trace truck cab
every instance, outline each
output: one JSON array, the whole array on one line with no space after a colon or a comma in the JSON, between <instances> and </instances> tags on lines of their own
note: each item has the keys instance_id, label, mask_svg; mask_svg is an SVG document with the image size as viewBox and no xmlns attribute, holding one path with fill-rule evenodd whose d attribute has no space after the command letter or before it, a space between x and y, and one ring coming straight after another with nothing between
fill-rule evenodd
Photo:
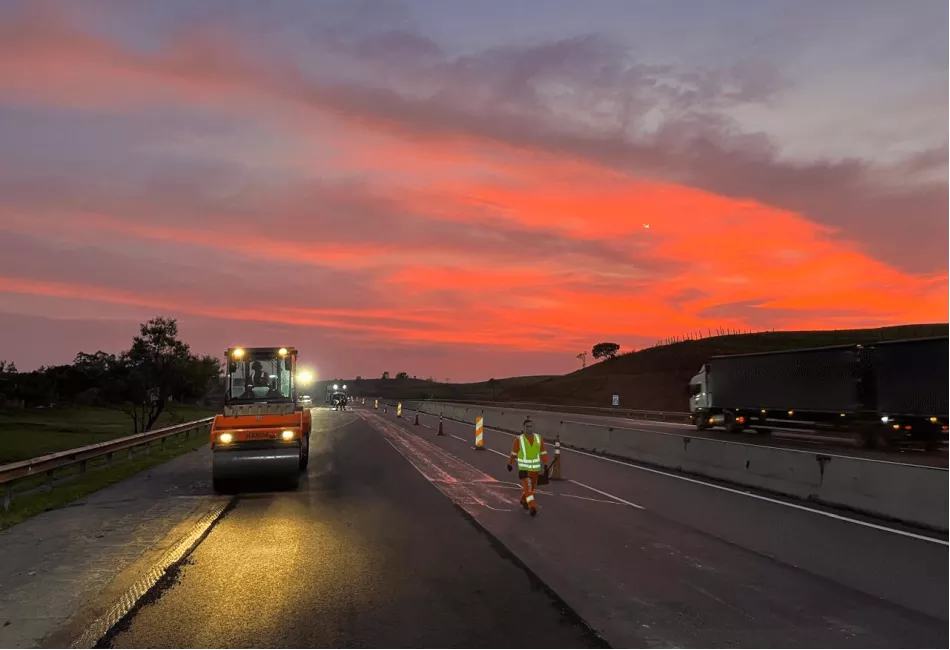
<instances>
[{"instance_id":1,"label":"truck cab","mask_svg":"<svg viewBox=\"0 0 950 650\"><path fill-rule=\"evenodd\" d=\"M691 413L696 413L710 408L712 404L712 395L708 392L707 367L705 364L697 374L690 379L689 386L689 409Z\"/></svg>"}]
</instances>

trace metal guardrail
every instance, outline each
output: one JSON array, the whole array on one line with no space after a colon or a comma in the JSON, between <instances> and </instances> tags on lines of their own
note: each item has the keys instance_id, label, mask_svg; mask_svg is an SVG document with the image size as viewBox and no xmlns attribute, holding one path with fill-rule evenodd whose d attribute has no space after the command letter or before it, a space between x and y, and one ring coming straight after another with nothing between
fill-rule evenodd
<instances>
[{"instance_id":1,"label":"metal guardrail","mask_svg":"<svg viewBox=\"0 0 950 650\"><path fill-rule=\"evenodd\" d=\"M45 473L47 487L52 490L55 471L78 465L80 476L86 474L88 461L105 457L107 467L111 466L114 453L143 446L147 455L153 443L158 442L163 449L168 438L185 434L185 438L190 437L190 433L210 426L214 418L208 417L202 419L90 445L54 453L8 464L0 465L0 485L3 489L2 501L4 511L11 507L14 493L13 484Z\"/></svg>"}]
</instances>

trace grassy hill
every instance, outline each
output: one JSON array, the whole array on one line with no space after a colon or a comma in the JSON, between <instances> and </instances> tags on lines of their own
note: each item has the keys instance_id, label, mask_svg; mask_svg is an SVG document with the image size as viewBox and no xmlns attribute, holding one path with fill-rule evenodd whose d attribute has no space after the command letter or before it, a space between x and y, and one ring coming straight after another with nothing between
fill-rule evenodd
<instances>
[{"instance_id":1,"label":"grassy hill","mask_svg":"<svg viewBox=\"0 0 950 650\"><path fill-rule=\"evenodd\" d=\"M620 394L620 407L669 411L687 411L687 382L710 356L828 346L948 335L950 327L945 323L850 330L768 332L719 336L664 345L624 354L562 376L531 376L500 379L492 383L447 384L416 379L347 381L351 393L395 399L414 399L483 400L593 406L610 406L612 394ZM325 383L314 389L315 402L322 399Z\"/></svg>"}]
</instances>

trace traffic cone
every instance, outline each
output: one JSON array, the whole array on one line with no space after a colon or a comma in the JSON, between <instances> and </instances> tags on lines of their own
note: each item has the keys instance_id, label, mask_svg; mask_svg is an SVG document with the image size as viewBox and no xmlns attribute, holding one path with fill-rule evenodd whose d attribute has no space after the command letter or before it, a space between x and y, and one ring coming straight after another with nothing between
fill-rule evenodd
<instances>
[{"instance_id":1,"label":"traffic cone","mask_svg":"<svg viewBox=\"0 0 950 650\"><path fill-rule=\"evenodd\" d=\"M440 417L439 424L438 428L437 435L441 436L445 435L443 431L443 417L441 414Z\"/></svg>"},{"instance_id":2,"label":"traffic cone","mask_svg":"<svg viewBox=\"0 0 950 650\"><path fill-rule=\"evenodd\" d=\"M377 398L375 401L374 399L374 409L378 410L379 406L379 403Z\"/></svg>"},{"instance_id":3,"label":"traffic cone","mask_svg":"<svg viewBox=\"0 0 950 650\"><path fill-rule=\"evenodd\" d=\"M560 480L563 478L562 473L560 443L559 438L555 439L554 460L552 464L549 478L552 480Z\"/></svg>"},{"instance_id":4,"label":"traffic cone","mask_svg":"<svg viewBox=\"0 0 950 650\"><path fill-rule=\"evenodd\" d=\"M480 451L484 450L484 436L483 432L484 428L483 423L483 416L477 416L475 420L475 450Z\"/></svg>"},{"instance_id":5,"label":"traffic cone","mask_svg":"<svg viewBox=\"0 0 950 650\"><path fill-rule=\"evenodd\" d=\"M401 418L402 416L402 406L401 402L398 402L397 405L397 413L396 411L397 418Z\"/></svg>"},{"instance_id":6,"label":"traffic cone","mask_svg":"<svg viewBox=\"0 0 950 650\"><path fill-rule=\"evenodd\" d=\"M416 411L414 425L418 426L420 423L419 419L419 415L418 411Z\"/></svg>"},{"instance_id":7,"label":"traffic cone","mask_svg":"<svg viewBox=\"0 0 950 650\"><path fill-rule=\"evenodd\" d=\"M388 413L388 403L384 402L384 413Z\"/></svg>"}]
</instances>

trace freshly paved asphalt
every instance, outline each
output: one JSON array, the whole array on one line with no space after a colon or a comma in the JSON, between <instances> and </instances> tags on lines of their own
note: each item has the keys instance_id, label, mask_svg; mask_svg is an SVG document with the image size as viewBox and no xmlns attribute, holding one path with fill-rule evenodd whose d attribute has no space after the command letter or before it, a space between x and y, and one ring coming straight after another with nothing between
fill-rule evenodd
<instances>
[{"instance_id":1,"label":"freshly paved asphalt","mask_svg":"<svg viewBox=\"0 0 950 650\"><path fill-rule=\"evenodd\" d=\"M597 647L604 644L503 548L442 495L371 426L356 414L316 411L311 460L307 475L297 491L265 491L242 494L181 567L103 641L102 646L126 647Z\"/></svg>"}]
</instances>

